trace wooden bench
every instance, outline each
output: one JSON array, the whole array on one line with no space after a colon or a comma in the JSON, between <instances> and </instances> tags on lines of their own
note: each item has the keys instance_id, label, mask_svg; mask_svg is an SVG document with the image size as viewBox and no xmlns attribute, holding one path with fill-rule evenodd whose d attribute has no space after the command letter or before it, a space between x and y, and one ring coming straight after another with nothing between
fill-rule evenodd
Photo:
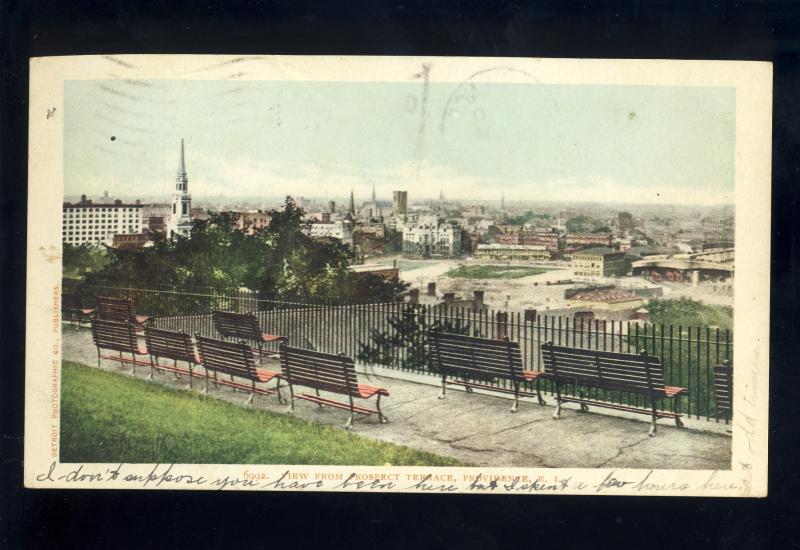
<instances>
[{"instance_id":1,"label":"wooden bench","mask_svg":"<svg viewBox=\"0 0 800 550\"><path fill-rule=\"evenodd\" d=\"M266 333L262 331L257 317L251 312L242 313L219 310L212 310L212 316L213 324L216 332L220 334L223 339L232 338L239 340L244 340L256 343L260 359L262 355L264 345L270 343L277 342L286 338L282 336Z\"/></svg>"},{"instance_id":2,"label":"wooden bench","mask_svg":"<svg viewBox=\"0 0 800 550\"><path fill-rule=\"evenodd\" d=\"M294 399L301 399L316 403L321 406L327 405L336 408L349 410L350 414L345 429L351 429L355 414L365 415L377 414L381 423L386 423L389 419L381 412L380 401L382 396L389 397L389 392L385 389L358 383L353 359L342 354L337 355L288 346L284 340L279 346L281 361L281 376L290 386L290 412L294 412ZM372 409L354 404L354 399L368 399L377 395L376 408ZM347 403L320 396L321 391L347 396ZM294 385L315 389L315 395L294 393Z\"/></svg>"},{"instance_id":3,"label":"wooden bench","mask_svg":"<svg viewBox=\"0 0 800 550\"><path fill-rule=\"evenodd\" d=\"M85 318L89 323L95 311L95 308L86 307L82 304L82 300L80 292L76 290L75 292L62 294L62 313L74 317L77 323L77 328L81 327L82 320Z\"/></svg>"},{"instance_id":4,"label":"wooden bench","mask_svg":"<svg viewBox=\"0 0 800 550\"><path fill-rule=\"evenodd\" d=\"M137 356L148 355L147 349L139 348L136 330L132 323L124 322L108 321L95 318L91 320L91 326L93 341L97 348L98 360L98 367L101 367L101 358L120 362L124 365L128 363L132 364L134 373L136 365L149 366L149 362L138 360ZM118 351L118 355L102 355L102 350ZM131 354L130 362L122 354Z\"/></svg>"},{"instance_id":5,"label":"wooden bench","mask_svg":"<svg viewBox=\"0 0 800 550\"><path fill-rule=\"evenodd\" d=\"M582 411L587 411L589 405L636 413L649 414L651 418L650 437L656 434L656 422L658 418L674 418L677 427L682 427L679 396L689 393L687 388L665 386L662 363L658 357L650 356L644 351L639 354L634 354L583 349L554 345L551 341L540 345L547 379L554 381L557 395L557 407L553 417L559 419L562 404L566 402L579 403ZM560 387L565 384L636 393L645 396L650 402L650 408L644 408L597 400L584 399L583 390L579 388L579 397L563 396ZM675 412L657 410L657 400L664 398L673 399Z\"/></svg>"},{"instance_id":6,"label":"wooden bench","mask_svg":"<svg viewBox=\"0 0 800 550\"><path fill-rule=\"evenodd\" d=\"M124 322L130 322L138 329L142 329L145 325L151 321L151 316L135 314L132 300L129 298L122 298L96 295L96 317L101 320Z\"/></svg>"},{"instance_id":7,"label":"wooden bench","mask_svg":"<svg viewBox=\"0 0 800 550\"><path fill-rule=\"evenodd\" d=\"M724 414L726 421L732 421L733 397L733 368L729 361L725 361L723 365L718 365L714 367L714 389L717 415Z\"/></svg>"},{"instance_id":8,"label":"wooden bench","mask_svg":"<svg viewBox=\"0 0 800 550\"><path fill-rule=\"evenodd\" d=\"M440 399L444 399L447 384L464 386L469 393L476 388L514 395L514 402L511 408L512 414L517 411L520 396L529 397L536 397L540 405L546 404L541 395L539 387L539 378L544 373L525 370L519 344L505 337L499 340L461 335L432 330L429 334L429 356L431 367L442 375ZM523 390L520 386L527 382L535 382L536 393ZM489 383L504 380L511 382L511 388L499 387ZM455 380L447 377L461 378Z\"/></svg>"},{"instance_id":9,"label":"wooden bench","mask_svg":"<svg viewBox=\"0 0 800 550\"><path fill-rule=\"evenodd\" d=\"M189 389L193 389L193 379L204 377L194 371L194 367L201 364L200 356L196 351L190 335L184 332L178 332L154 328L150 326L145 326L145 340L150 359L150 374L148 378L152 379L155 370L164 370L173 372L175 376L188 375L189 379ZM164 365L159 362L161 358L172 360L172 365ZM182 368L178 366L178 361L186 363L188 368Z\"/></svg>"},{"instance_id":10,"label":"wooden bench","mask_svg":"<svg viewBox=\"0 0 800 550\"><path fill-rule=\"evenodd\" d=\"M210 373L214 373L214 383L232 388L236 390L240 389L251 392L246 404L251 405L256 394L269 395L277 393L279 402L285 403L280 392L280 373L256 367L252 349L246 342L228 342L211 338L203 337L197 334L196 339L198 346L200 361L206 372L206 381L204 393L208 392ZM276 387L272 389L257 386L257 384L265 384L276 379ZM221 379L217 374L228 375L230 380ZM246 379L246 383L236 379Z\"/></svg>"}]
</instances>

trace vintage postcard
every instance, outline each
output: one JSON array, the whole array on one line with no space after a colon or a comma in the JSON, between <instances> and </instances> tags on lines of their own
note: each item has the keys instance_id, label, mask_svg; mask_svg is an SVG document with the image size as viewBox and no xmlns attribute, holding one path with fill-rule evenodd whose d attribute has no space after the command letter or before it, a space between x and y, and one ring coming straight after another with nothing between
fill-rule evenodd
<instances>
[{"instance_id":1,"label":"vintage postcard","mask_svg":"<svg viewBox=\"0 0 800 550\"><path fill-rule=\"evenodd\" d=\"M473 58L111 55L31 59L25 443L25 484L34 488L91 488L529 494L767 496L772 66L758 62Z\"/></svg>"}]
</instances>

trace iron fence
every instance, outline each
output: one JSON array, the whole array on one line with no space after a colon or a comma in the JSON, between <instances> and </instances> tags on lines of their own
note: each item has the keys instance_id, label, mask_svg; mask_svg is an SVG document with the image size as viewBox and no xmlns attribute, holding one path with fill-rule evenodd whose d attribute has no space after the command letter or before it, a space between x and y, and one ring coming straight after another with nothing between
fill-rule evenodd
<instances>
[{"instance_id":1,"label":"iron fence","mask_svg":"<svg viewBox=\"0 0 800 550\"><path fill-rule=\"evenodd\" d=\"M666 385L689 388L689 394L680 398L681 411L693 418L729 422L727 415L717 413L714 395L713 367L733 358L732 331L709 327L655 324L641 321L603 321L482 308L450 307L446 304L424 305L405 302L373 303L369 302L353 303L306 299L266 300L249 291L221 292L210 289L154 289L80 286L65 282L64 292L78 292L85 306L91 306L96 295L127 296L133 300L137 313L152 315L156 327L216 337L211 318L211 310L218 309L255 313L264 331L285 336L295 346L356 357L359 362L434 376L427 363L427 331L439 326L449 331L490 338L507 337L520 343L526 370L543 370L540 345L549 341L561 345L590 349L636 353L643 350L662 359ZM590 388L573 388L566 393L582 391L587 397L629 405L645 406L644 397L639 394ZM541 389L546 393L554 393L552 382L544 381ZM670 411L674 402L666 400L659 406ZM501 388L508 382L496 381Z\"/></svg>"}]
</instances>

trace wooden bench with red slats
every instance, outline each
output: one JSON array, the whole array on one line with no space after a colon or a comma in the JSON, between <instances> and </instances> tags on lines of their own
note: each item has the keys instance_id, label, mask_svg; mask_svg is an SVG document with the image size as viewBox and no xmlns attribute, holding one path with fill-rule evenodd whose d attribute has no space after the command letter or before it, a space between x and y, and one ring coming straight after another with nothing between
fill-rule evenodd
<instances>
[{"instance_id":1,"label":"wooden bench with red slats","mask_svg":"<svg viewBox=\"0 0 800 550\"><path fill-rule=\"evenodd\" d=\"M189 376L189 388L193 389L193 378L204 378L204 375L195 372L194 368L201 364L200 356L196 351L191 336L185 332L178 332L155 328L151 326L145 326L145 342L151 359L150 363L151 367L149 378L152 379L154 371L172 371L176 376L185 375ZM171 360L172 364L165 365L160 362L161 358ZM180 367L178 362L186 362L187 368Z\"/></svg>"},{"instance_id":2,"label":"wooden bench with red slats","mask_svg":"<svg viewBox=\"0 0 800 550\"><path fill-rule=\"evenodd\" d=\"M94 308L83 306L81 293L77 290L71 293L66 293L62 295L62 312L66 315L73 317L77 323L76 328L80 328L84 318L90 322L96 309Z\"/></svg>"},{"instance_id":3,"label":"wooden bench with red slats","mask_svg":"<svg viewBox=\"0 0 800 550\"><path fill-rule=\"evenodd\" d=\"M140 347L135 326L129 322L108 321L95 318L91 320L91 326L93 341L97 348L98 360L98 367L101 367L101 358L120 362L124 365L131 363L134 371L136 366L150 366L149 362L137 359L136 356L148 355L147 349ZM102 355L102 350L118 351L118 355ZM122 354L130 354L131 360L126 359Z\"/></svg>"},{"instance_id":4,"label":"wooden bench with red slats","mask_svg":"<svg viewBox=\"0 0 800 550\"><path fill-rule=\"evenodd\" d=\"M351 413L344 428L351 429L356 414L367 416L376 413L381 423L386 423L388 419L381 410L380 401L382 396L388 397L389 393L386 389L359 383L357 377L353 359L343 354L331 354L288 346L283 340L279 346L281 361L281 377L288 383L290 390L290 412L294 411L294 399L301 399L316 403L321 406L328 406L347 410ZM376 409L354 404L354 399L368 399L376 396ZM319 395L321 391L345 396L349 399L347 403ZM296 394L293 386L301 386L315 389L315 394Z\"/></svg>"},{"instance_id":5,"label":"wooden bench with red slats","mask_svg":"<svg viewBox=\"0 0 800 550\"><path fill-rule=\"evenodd\" d=\"M212 316L213 324L216 331L224 339L232 338L238 340L244 340L256 343L256 348L261 359L264 345L279 342L286 338L282 336L266 333L262 331L258 319L254 314L249 312L243 313L219 310L212 310Z\"/></svg>"},{"instance_id":6,"label":"wooden bench with red slats","mask_svg":"<svg viewBox=\"0 0 800 550\"><path fill-rule=\"evenodd\" d=\"M146 325L152 321L151 316L136 314L134 310L133 302L130 298L122 297L114 297L97 295L95 299L96 310L95 317L101 320L132 323L138 329L143 329Z\"/></svg>"},{"instance_id":7,"label":"wooden bench with red slats","mask_svg":"<svg viewBox=\"0 0 800 550\"><path fill-rule=\"evenodd\" d=\"M645 351L635 354L584 349L555 345L551 342L541 344L541 351L547 379L554 381L557 395L557 407L553 418L559 418L562 404L566 402L579 403L582 411L587 411L589 405L636 413L651 415L650 437L656 434L656 421L660 418L674 418L677 427L682 427L680 408L680 396L688 393L688 389L665 385L663 369L660 358L648 355ZM629 392L643 395L650 403L650 407L638 407L600 400L584 399L582 387L592 387L605 390ZM656 409L658 399L673 399L675 412ZM572 384L578 387L579 397L562 395L561 389L562 385Z\"/></svg>"},{"instance_id":8,"label":"wooden bench with red slats","mask_svg":"<svg viewBox=\"0 0 800 550\"><path fill-rule=\"evenodd\" d=\"M263 395L271 395L277 393L279 402L284 402L280 392L280 382L281 376L278 372L256 367L252 348L246 342L228 342L211 338L203 337L198 334L195 338L198 345L199 359L206 372L206 386L204 392L208 391L210 373L214 373L214 383L225 386L251 392L246 404L251 405L256 394ZM274 389L259 386L258 384L265 384L276 379L276 385ZM230 380L225 380L217 374L228 375Z\"/></svg>"},{"instance_id":9,"label":"wooden bench with red slats","mask_svg":"<svg viewBox=\"0 0 800 550\"><path fill-rule=\"evenodd\" d=\"M444 399L447 385L464 386L469 393L475 388L514 395L514 402L510 412L517 413L519 397L536 397L540 405L546 404L541 395L539 387L539 378L543 373L525 370L519 343L508 339L491 339L448 333L432 329L429 333L429 359L432 368L440 373L442 377L440 399ZM534 383L535 393L522 388L523 383ZM495 383L501 379L510 382L511 387L501 387Z\"/></svg>"}]
</instances>

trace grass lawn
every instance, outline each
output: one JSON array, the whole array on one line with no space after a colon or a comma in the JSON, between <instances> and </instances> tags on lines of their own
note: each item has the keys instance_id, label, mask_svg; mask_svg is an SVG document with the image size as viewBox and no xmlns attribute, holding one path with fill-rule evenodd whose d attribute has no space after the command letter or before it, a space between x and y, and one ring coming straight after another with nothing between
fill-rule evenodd
<instances>
[{"instance_id":1,"label":"grass lawn","mask_svg":"<svg viewBox=\"0 0 800 550\"><path fill-rule=\"evenodd\" d=\"M462 265L447 271L446 276L453 278L486 279L500 278L501 279L514 279L536 275L550 271L546 268L523 266L480 265L476 266L468 266Z\"/></svg>"},{"instance_id":2,"label":"grass lawn","mask_svg":"<svg viewBox=\"0 0 800 550\"><path fill-rule=\"evenodd\" d=\"M76 363L64 362L62 374L61 462L298 464L343 465L421 465L442 466L461 465L456 460L387 443L375 441L340 429L303 420L293 416L243 408L223 401L100 370Z\"/></svg>"}]
</instances>

